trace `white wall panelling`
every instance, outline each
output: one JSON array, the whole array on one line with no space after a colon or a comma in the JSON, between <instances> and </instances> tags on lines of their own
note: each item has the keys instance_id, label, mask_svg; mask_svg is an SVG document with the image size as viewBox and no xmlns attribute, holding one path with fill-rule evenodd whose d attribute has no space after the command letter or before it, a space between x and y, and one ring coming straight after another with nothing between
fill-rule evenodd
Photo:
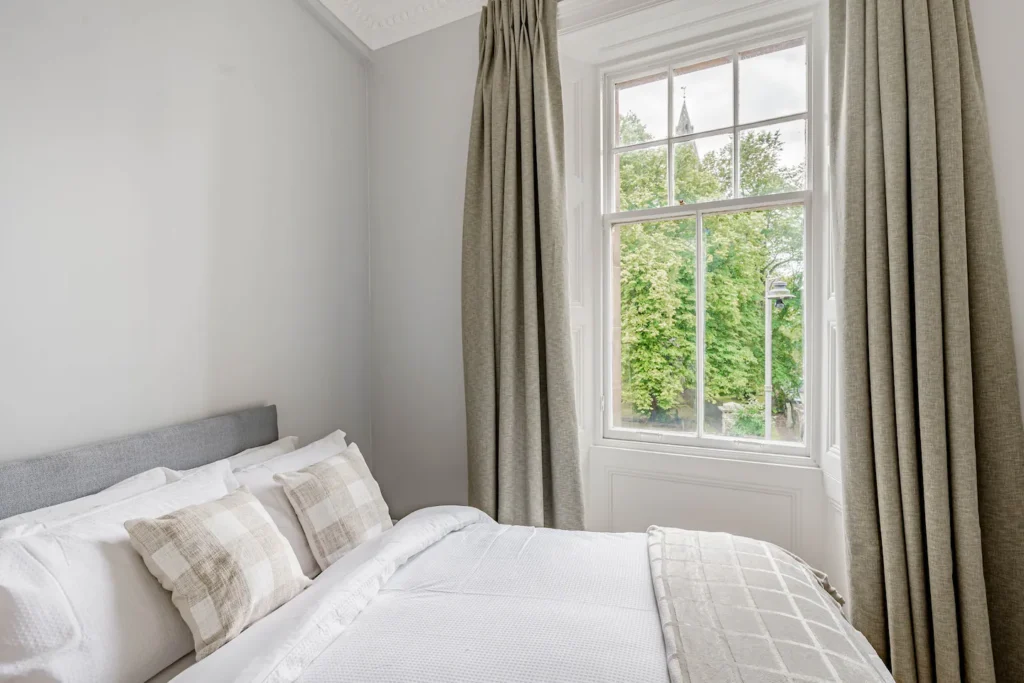
<instances>
[{"instance_id":1,"label":"white wall panelling","mask_svg":"<svg viewBox=\"0 0 1024 683\"><path fill-rule=\"evenodd\" d=\"M815 445L815 452L822 470L823 497L822 528L823 559L820 568L828 573L834 586L843 594L847 594L848 585L840 458L841 430L841 367L842 349L838 323L838 255L837 224L831 200L831 177L827 170L827 144L822 137L817 143L822 151L820 159L823 163L818 178L818 200L815 210L815 220L821 228L813 248L819 250L818 261L823 267L818 283L819 291L818 327L815 331L822 351L814 367L822 399L819 403L822 421ZM815 132L816 136L826 136L826 113L829 107L826 75L823 68L814 73L815 85L812 89L822 124ZM823 12L814 38L816 42L815 50L824 63L827 52L827 33Z\"/></svg>"},{"instance_id":2,"label":"white wall panelling","mask_svg":"<svg viewBox=\"0 0 1024 683\"><path fill-rule=\"evenodd\" d=\"M832 585L844 596L849 596L849 577L843 507L831 491L826 487L824 527L822 531L824 539L824 554L820 568L826 568Z\"/></svg>"},{"instance_id":3,"label":"white wall panelling","mask_svg":"<svg viewBox=\"0 0 1024 683\"><path fill-rule=\"evenodd\" d=\"M593 229L601 223L589 199L597 187L598 174L592 172L597 162L597 142L599 138L596 121L590 116L592 103L597 96L598 79L596 68L563 55L561 63L565 126L567 261L571 320L579 436L585 494L589 493L589 483L586 475L593 424L592 419L598 400L599 384L595 383L589 365L593 356L596 340L593 301L598 300L599 282L595 281L590 266L592 253L600 248L599 232Z\"/></svg>"},{"instance_id":4,"label":"white wall panelling","mask_svg":"<svg viewBox=\"0 0 1024 683\"><path fill-rule=\"evenodd\" d=\"M821 520L824 502L821 489L821 471L815 466L788 466L771 463L756 463L713 457L688 456L626 448L595 446L590 451L589 473L590 485L590 528L602 531L644 531L651 523L708 531L724 531L769 541L791 550L816 566L822 566Z\"/></svg>"}]
</instances>

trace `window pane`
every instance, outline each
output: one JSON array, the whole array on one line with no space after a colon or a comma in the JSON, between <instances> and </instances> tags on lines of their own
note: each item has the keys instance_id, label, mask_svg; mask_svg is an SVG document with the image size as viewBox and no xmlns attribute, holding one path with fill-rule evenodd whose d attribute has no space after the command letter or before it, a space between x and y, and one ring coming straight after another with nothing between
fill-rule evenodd
<instances>
[{"instance_id":1,"label":"window pane","mask_svg":"<svg viewBox=\"0 0 1024 683\"><path fill-rule=\"evenodd\" d=\"M807 78L806 47L801 39L767 47L741 52L739 69L740 97L740 124L751 123L768 119L802 113L807 110Z\"/></svg>"},{"instance_id":2,"label":"window pane","mask_svg":"<svg viewBox=\"0 0 1024 683\"><path fill-rule=\"evenodd\" d=\"M740 183L743 196L757 196L802 190L806 188L806 121L799 120L773 126L751 129L741 133L740 154Z\"/></svg>"},{"instance_id":3,"label":"window pane","mask_svg":"<svg viewBox=\"0 0 1024 683\"><path fill-rule=\"evenodd\" d=\"M733 176L733 135L719 135L675 144L675 198L677 203L681 205L725 199L731 197Z\"/></svg>"},{"instance_id":4,"label":"window pane","mask_svg":"<svg viewBox=\"0 0 1024 683\"><path fill-rule=\"evenodd\" d=\"M614 369L611 405L615 427L695 434L696 430L696 223L693 217L676 221L643 223L615 227L612 236L613 296L612 365Z\"/></svg>"},{"instance_id":5,"label":"window pane","mask_svg":"<svg viewBox=\"0 0 1024 683\"><path fill-rule=\"evenodd\" d=\"M705 377L704 434L761 439L765 438L765 412L766 348L770 349L772 361L772 401L771 440L802 443L804 426L803 385L803 260L804 206L797 206L705 216L703 220L706 252L705 289ZM766 315L771 315L771 337L766 334Z\"/></svg>"},{"instance_id":6,"label":"window pane","mask_svg":"<svg viewBox=\"0 0 1024 683\"><path fill-rule=\"evenodd\" d=\"M621 211L663 207L668 206L667 155L667 145L653 148L638 150L615 155L615 166L616 210Z\"/></svg>"},{"instance_id":7,"label":"window pane","mask_svg":"<svg viewBox=\"0 0 1024 683\"><path fill-rule=\"evenodd\" d=\"M679 68L674 71L674 84L675 90L673 119L675 127L673 136L682 136L730 127L733 125L733 69L731 59L721 58L686 67Z\"/></svg>"},{"instance_id":8,"label":"window pane","mask_svg":"<svg viewBox=\"0 0 1024 683\"><path fill-rule=\"evenodd\" d=\"M617 146L630 145L667 137L668 90L667 74L662 74L636 79L627 82L616 84L616 112L618 124L616 134Z\"/></svg>"}]
</instances>

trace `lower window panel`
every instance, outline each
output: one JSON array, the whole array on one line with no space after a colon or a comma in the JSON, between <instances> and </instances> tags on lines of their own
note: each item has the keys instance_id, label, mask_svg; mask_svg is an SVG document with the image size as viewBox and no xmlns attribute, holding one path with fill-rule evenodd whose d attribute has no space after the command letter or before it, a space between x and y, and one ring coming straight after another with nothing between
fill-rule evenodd
<instances>
[{"instance_id":1,"label":"lower window panel","mask_svg":"<svg viewBox=\"0 0 1024 683\"><path fill-rule=\"evenodd\" d=\"M611 406L613 428L695 436L754 439L798 444L804 441L804 205L701 215L702 237L698 245L696 216L664 221L617 225L612 232ZM703 263L703 299L698 288L698 261ZM703 345L699 344L698 324L703 313ZM771 390L766 389L769 353ZM702 364L703 383L697 379Z\"/></svg>"}]
</instances>

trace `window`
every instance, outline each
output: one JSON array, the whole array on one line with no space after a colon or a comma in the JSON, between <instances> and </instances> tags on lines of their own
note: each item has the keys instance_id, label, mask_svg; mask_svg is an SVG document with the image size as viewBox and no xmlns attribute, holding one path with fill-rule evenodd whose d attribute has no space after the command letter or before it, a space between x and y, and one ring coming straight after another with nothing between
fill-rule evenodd
<instances>
[{"instance_id":1,"label":"window","mask_svg":"<svg viewBox=\"0 0 1024 683\"><path fill-rule=\"evenodd\" d=\"M605 75L604 194L607 232L605 338L605 435L611 438L716 446L726 440L749 448L804 452L806 415L805 254L811 205L808 31L761 41L753 40L692 59L663 60L646 68Z\"/></svg>"}]
</instances>

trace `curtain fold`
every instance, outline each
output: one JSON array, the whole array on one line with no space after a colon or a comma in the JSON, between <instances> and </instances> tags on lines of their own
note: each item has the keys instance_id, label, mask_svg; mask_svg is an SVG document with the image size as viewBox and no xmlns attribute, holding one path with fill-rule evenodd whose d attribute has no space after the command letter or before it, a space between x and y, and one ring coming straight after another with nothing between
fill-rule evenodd
<instances>
[{"instance_id":1,"label":"curtain fold","mask_svg":"<svg viewBox=\"0 0 1024 683\"><path fill-rule=\"evenodd\" d=\"M841 234L842 265L840 308L843 344L845 509L850 563L852 620L890 665L897 681L1024 681L1024 447L1007 284L982 86L968 0L831 0L831 52L833 191Z\"/></svg>"},{"instance_id":2,"label":"curtain fold","mask_svg":"<svg viewBox=\"0 0 1024 683\"><path fill-rule=\"evenodd\" d=\"M480 62L470 139L463 232L462 315L469 460L469 502L503 523L578 529L583 527L583 508L566 277L563 120L554 0L491 0L483 10L480 27Z\"/></svg>"}]
</instances>

